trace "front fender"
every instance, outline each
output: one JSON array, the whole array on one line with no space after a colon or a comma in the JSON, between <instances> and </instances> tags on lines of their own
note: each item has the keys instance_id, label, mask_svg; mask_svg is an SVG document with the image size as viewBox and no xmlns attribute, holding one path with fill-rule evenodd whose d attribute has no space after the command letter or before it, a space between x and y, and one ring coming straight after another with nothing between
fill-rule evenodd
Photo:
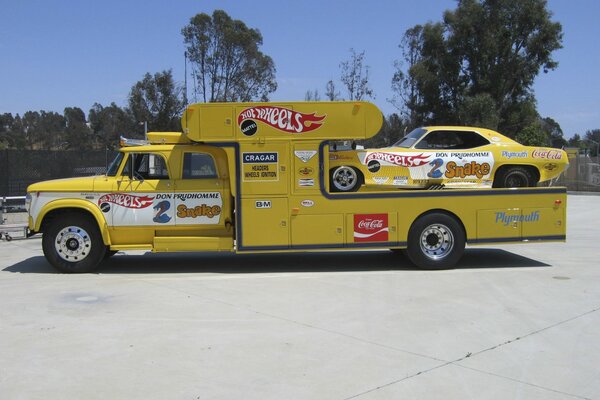
<instances>
[{"instance_id":1,"label":"front fender","mask_svg":"<svg viewBox=\"0 0 600 400\"><path fill-rule=\"evenodd\" d=\"M44 205L40 211L35 221L33 221L33 229L35 232L39 232L43 221L47 214L53 211L64 209L77 209L86 211L93 216L97 223L104 243L105 245L110 246L111 244L110 237L107 224L103 214L96 206L88 201L80 199L57 199L59 200L54 200Z\"/></svg>"}]
</instances>

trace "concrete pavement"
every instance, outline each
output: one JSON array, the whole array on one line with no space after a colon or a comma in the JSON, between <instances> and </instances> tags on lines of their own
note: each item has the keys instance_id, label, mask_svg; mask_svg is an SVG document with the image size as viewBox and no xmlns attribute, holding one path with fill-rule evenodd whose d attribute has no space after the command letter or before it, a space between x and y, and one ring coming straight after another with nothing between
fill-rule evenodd
<instances>
[{"instance_id":1,"label":"concrete pavement","mask_svg":"<svg viewBox=\"0 0 600 400\"><path fill-rule=\"evenodd\" d=\"M96 274L68 275L55 273L42 256L40 238L0 243L0 399L490 399L600 399L600 245L600 196L568 196L568 243L473 247L467 250L457 270L423 271L413 269L407 260L390 252L306 253L276 255L184 254L145 254L141 251L115 255Z\"/></svg>"}]
</instances>

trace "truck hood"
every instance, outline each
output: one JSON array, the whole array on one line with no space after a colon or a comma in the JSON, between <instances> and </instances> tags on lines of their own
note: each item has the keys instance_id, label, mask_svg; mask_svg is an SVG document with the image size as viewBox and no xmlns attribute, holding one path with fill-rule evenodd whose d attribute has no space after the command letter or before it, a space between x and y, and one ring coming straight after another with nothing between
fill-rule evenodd
<instances>
[{"instance_id":1,"label":"truck hood","mask_svg":"<svg viewBox=\"0 0 600 400\"><path fill-rule=\"evenodd\" d=\"M101 176L91 176L89 177L82 177L58 179L44 181L32 184L28 187L27 192L79 192L93 191L94 185L94 181Z\"/></svg>"}]
</instances>

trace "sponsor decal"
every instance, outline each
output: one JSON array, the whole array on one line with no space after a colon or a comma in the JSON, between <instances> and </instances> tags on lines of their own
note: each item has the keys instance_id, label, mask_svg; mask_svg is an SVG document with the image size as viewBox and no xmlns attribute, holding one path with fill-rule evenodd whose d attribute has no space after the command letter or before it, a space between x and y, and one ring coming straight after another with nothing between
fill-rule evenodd
<instances>
[{"instance_id":1,"label":"sponsor decal","mask_svg":"<svg viewBox=\"0 0 600 400\"><path fill-rule=\"evenodd\" d=\"M407 185L408 183L408 177L406 176L395 176L393 179L393 185Z\"/></svg>"},{"instance_id":2,"label":"sponsor decal","mask_svg":"<svg viewBox=\"0 0 600 400\"><path fill-rule=\"evenodd\" d=\"M171 217L167 214L166 213L171 207L171 203L167 200L163 200L156 204L153 208L156 212L153 221L157 223L166 223L170 221Z\"/></svg>"},{"instance_id":3,"label":"sponsor decal","mask_svg":"<svg viewBox=\"0 0 600 400\"><path fill-rule=\"evenodd\" d=\"M155 197L147 196L140 196L128 194L120 193L110 193L100 197L98 203L102 210L102 203L112 203L119 206L134 209L142 209L151 206Z\"/></svg>"},{"instance_id":4,"label":"sponsor decal","mask_svg":"<svg viewBox=\"0 0 600 400\"><path fill-rule=\"evenodd\" d=\"M105 202L105 203L100 204L100 208L102 212L106 213L110 211L111 207L110 208L110 204Z\"/></svg>"},{"instance_id":5,"label":"sponsor decal","mask_svg":"<svg viewBox=\"0 0 600 400\"><path fill-rule=\"evenodd\" d=\"M491 157L490 152L439 152L435 154L436 157L447 158L456 158L460 160L464 158L472 159L475 158L484 158Z\"/></svg>"},{"instance_id":6,"label":"sponsor decal","mask_svg":"<svg viewBox=\"0 0 600 400\"><path fill-rule=\"evenodd\" d=\"M155 197L158 199L170 199L173 197L174 199L183 201L190 200L196 200L201 199L199 200L212 199L220 199L220 192L204 192L202 193L176 193L172 196L171 194L159 194Z\"/></svg>"},{"instance_id":7,"label":"sponsor decal","mask_svg":"<svg viewBox=\"0 0 600 400\"><path fill-rule=\"evenodd\" d=\"M258 127L255 121L251 120L246 120L241 123L240 128L242 132L245 136L252 136L257 133L258 129Z\"/></svg>"},{"instance_id":8,"label":"sponsor decal","mask_svg":"<svg viewBox=\"0 0 600 400\"><path fill-rule=\"evenodd\" d=\"M428 164L433 167L432 168L426 175L430 178L437 179L442 178L443 174L441 170L440 170L442 167L444 162L442 158L437 158Z\"/></svg>"},{"instance_id":9,"label":"sponsor decal","mask_svg":"<svg viewBox=\"0 0 600 400\"><path fill-rule=\"evenodd\" d=\"M354 214L354 242L373 242L388 241L389 228L388 227L388 214Z\"/></svg>"},{"instance_id":10,"label":"sponsor decal","mask_svg":"<svg viewBox=\"0 0 600 400\"><path fill-rule=\"evenodd\" d=\"M558 160L562 159L562 151L553 149L535 149L534 151L533 149L531 156L534 158L539 159Z\"/></svg>"},{"instance_id":11,"label":"sponsor decal","mask_svg":"<svg viewBox=\"0 0 600 400\"><path fill-rule=\"evenodd\" d=\"M370 172L375 173L379 171L381 167L381 165L378 161L374 160L373 160L368 163L367 167Z\"/></svg>"},{"instance_id":12,"label":"sponsor decal","mask_svg":"<svg viewBox=\"0 0 600 400\"><path fill-rule=\"evenodd\" d=\"M272 202L268 200L259 200L255 202L255 207L260 209L271 208L272 208Z\"/></svg>"},{"instance_id":13,"label":"sponsor decal","mask_svg":"<svg viewBox=\"0 0 600 400\"><path fill-rule=\"evenodd\" d=\"M507 226L514 222L538 222L540 219L540 211L534 211L529 214L525 215L519 214L508 214L505 212L495 212L495 224L502 224L503 226Z\"/></svg>"},{"instance_id":14,"label":"sponsor decal","mask_svg":"<svg viewBox=\"0 0 600 400\"><path fill-rule=\"evenodd\" d=\"M368 166L371 161L375 161L382 162L388 164L406 167L417 167L423 165L428 164L430 155L420 154L402 154L394 153L378 152L374 152L367 155L365 162Z\"/></svg>"},{"instance_id":15,"label":"sponsor decal","mask_svg":"<svg viewBox=\"0 0 600 400\"><path fill-rule=\"evenodd\" d=\"M475 176L479 179L489 174L491 170L490 164L486 163L480 164L474 161L473 161L462 166L457 165L453 160L447 164L446 169L445 176L450 179L455 178L465 178L469 176Z\"/></svg>"},{"instance_id":16,"label":"sponsor decal","mask_svg":"<svg viewBox=\"0 0 600 400\"><path fill-rule=\"evenodd\" d=\"M558 167L558 165L554 163L548 163L544 165L544 169L549 170L547 171L552 171Z\"/></svg>"},{"instance_id":17,"label":"sponsor decal","mask_svg":"<svg viewBox=\"0 0 600 400\"><path fill-rule=\"evenodd\" d=\"M314 171L312 168L308 167L304 167L299 170L298 173L303 176L310 176L312 175Z\"/></svg>"},{"instance_id":18,"label":"sponsor decal","mask_svg":"<svg viewBox=\"0 0 600 400\"><path fill-rule=\"evenodd\" d=\"M502 151L501 153L502 157L504 157L508 159L515 158L526 158L528 157L528 153L526 150L524 151L517 152L513 151Z\"/></svg>"},{"instance_id":19,"label":"sponsor decal","mask_svg":"<svg viewBox=\"0 0 600 400\"><path fill-rule=\"evenodd\" d=\"M245 127L248 133L254 129L254 132L249 135L256 133L257 127L255 121L260 121L278 130L293 134L297 134L309 132L318 129L324 122L327 115L317 116L315 112L311 114L303 113L282 107L272 106L255 106L243 110L238 116L238 124L243 133L247 134L244 130ZM256 127L251 129L252 122Z\"/></svg>"},{"instance_id":20,"label":"sponsor decal","mask_svg":"<svg viewBox=\"0 0 600 400\"><path fill-rule=\"evenodd\" d=\"M188 208L185 204L179 204L177 207L177 218L190 218L205 217L212 218L221 214L221 207L217 205L211 205L204 204L197 206Z\"/></svg>"},{"instance_id":21,"label":"sponsor decal","mask_svg":"<svg viewBox=\"0 0 600 400\"><path fill-rule=\"evenodd\" d=\"M243 172L243 181L278 181L278 152L250 152L242 154Z\"/></svg>"},{"instance_id":22,"label":"sponsor decal","mask_svg":"<svg viewBox=\"0 0 600 400\"><path fill-rule=\"evenodd\" d=\"M299 179L298 182L299 186L304 187L314 186L314 179Z\"/></svg>"},{"instance_id":23,"label":"sponsor decal","mask_svg":"<svg viewBox=\"0 0 600 400\"><path fill-rule=\"evenodd\" d=\"M243 153L243 163L278 163L278 152L265 152L263 153Z\"/></svg>"},{"instance_id":24,"label":"sponsor decal","mask_svg":"<svg viewBox=\"0 0 600 400\"><path fill-rule=\"evenodd\" d=\"M381 185L386 183L389 179L389 177L373 177L373 180L376 184Z\"/></svg>"},{"instance_id":25,"label":"sponsor decal","mask_svg":"<svg viewBox=\"0 0 600 400\"><path fill-rule=\"evenodd\" d=\"M313 156L317 154L317 150L303 150L301 151L294 151L295 156L297 157L305 163L309 161Z\"/></svg>"},{"instance_id":26,"label":"sponsor decal","mask_svg":"<svg viewBox=\"0 0 600 400\"><path fill-rule=\"evenodd\" d=\"M300 202L303 207L312 207L314 205L314 201L310 200L304 200Z\"/></svg>"}]
</instances>

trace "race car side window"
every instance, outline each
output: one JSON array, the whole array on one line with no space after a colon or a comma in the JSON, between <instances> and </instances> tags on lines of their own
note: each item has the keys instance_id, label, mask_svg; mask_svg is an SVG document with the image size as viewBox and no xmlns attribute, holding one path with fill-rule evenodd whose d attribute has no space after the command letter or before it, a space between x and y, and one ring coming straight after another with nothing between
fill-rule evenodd
<instances>
[{"instance_id":1,"label":"race car side window","mask_svg":"<svg viewBox=\"0 0 600 400\"><path fill-rule=\"evenodd\" d=\"M185 153L184 156L182 179L213 179L217 178L217 172L214 160L210 154L204 153Z\"/></svg>"},{"instance_id":2,"label":"race car side window","mask_svg":"<svg viewBox=\"0 0 600 400\"><path fill-rule=\"evenodd\" d=\"M487 139L475 132L469 131L449 131L442 130L438 131L434 131L429 133L415 145L415 149L454 150L470 149L490 144Z\"/></svg>"}]
</instances>

